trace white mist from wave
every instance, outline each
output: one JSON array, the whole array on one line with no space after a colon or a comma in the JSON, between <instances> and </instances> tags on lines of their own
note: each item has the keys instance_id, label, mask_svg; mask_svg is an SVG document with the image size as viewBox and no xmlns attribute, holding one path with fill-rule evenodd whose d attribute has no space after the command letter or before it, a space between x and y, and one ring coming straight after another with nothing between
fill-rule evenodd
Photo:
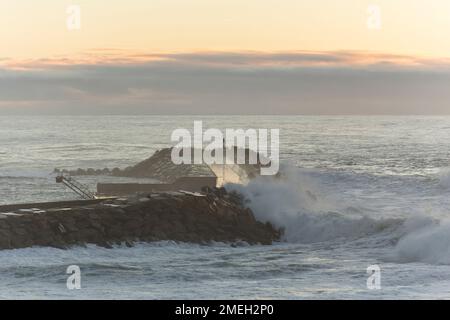
<instances>
[{"instance_id":1,"label":"white mist from wave","mask_svg":"<svg viewBox=\"0 0 450 320\"><path fill-rule=\"evenodd\" d=\"M400 218L372 217L362 212L359 217L352 214L347 214L348 206L336 196L322 193L320 184L301 170L290 166L286 166L282 168L280 177L260 177L252 181L247 185L227 185L228 190L236 191L243 195L258 220L271 223L277 227L284 229L284 241L304 244L338 240L347 241L384 236L388 241L383 243L388 250L381 260L398 263L419 262L434 264L450 264L450 219L439 220L425 215L413 215Z\"/></svg>"},{"instance_id":2,"label":"white mist from wave","mask_svg":"<svg viewBox=\"0 0 450 320\"><path fill-rule=\"evenodd\" d=\"M351 215L346 215L345 211L349 209L337 196L322 192L319 183L307 175L300 169L290 166L282 166L280 177L272 177L262 176L255 179L244 186L238 185L228 185L227 188L243 195L258 220L271 223L277 227L284 229L284 240L288 242L301 243L311 243L339 239L356 239L398 227L404 221L400 219L375 219L363 214L358 217Z\"/></svg>"}]
</instances>

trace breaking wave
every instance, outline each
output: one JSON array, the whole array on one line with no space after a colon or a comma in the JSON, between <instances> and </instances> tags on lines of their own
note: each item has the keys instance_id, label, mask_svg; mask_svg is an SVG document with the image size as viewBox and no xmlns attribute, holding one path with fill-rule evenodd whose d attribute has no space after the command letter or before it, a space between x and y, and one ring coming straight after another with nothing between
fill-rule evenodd
<instances>
[{"instance_id":1,"label":"breaking wave","mask_svg":"<svg viewBox=\"0 0 450 320\"><path fill-rule=\"evenodd\" d=\"M436 264L450 264L450 220L439 220L429 217L416 215L397 218L373 217L363 212L355 216L350 207L332 195L322 195L320 191L320 185L298 168L284 167L280 178L268 177L260 177L253 180L245 186L239 185L228 185L227 188L242 194L258 220L271 223L277 227L284 229L284 241L304 244L327 241L349 241L372 237L387 238L388 242L382 242L384 246L389 246L390 250L385 259L389 261L402 263L411 262L422 262Z\"/></svg>"},{"instance_id":2,"label":"breaking wave","mask_svg":"<svg viewBox=\"0 0 450 320\"><path fill-rule=\"evenodd\" d=\"M321 195L319 184L299 169L290 167L284 167L281 176L277 178L261 176L249 182L246 186L238 185L230 185L226 187L243 195L258 220L271 223L277 227L284 229L284 241L299 243L311 243L339 239L355 239L387 231L402 224L404 220L400 219L376 219L362 215L356 217L342 213L351 209L342 204L332 195Z\"/></svg>"},{"instance_id":3,"label":"breaking wave","mask_svg":"<svg viewBox=\"0 0 450 320\"><path fill-rule=\"evenodd\" d=\"M413 262L423 262L433 264L443 264L450 265L450 221L449 219L441 221L429 221L423 224L419 227L408 233L399 240L392 253L388 256L387 260L394 262L406 263Z\"/></svg>"}]
</instances>

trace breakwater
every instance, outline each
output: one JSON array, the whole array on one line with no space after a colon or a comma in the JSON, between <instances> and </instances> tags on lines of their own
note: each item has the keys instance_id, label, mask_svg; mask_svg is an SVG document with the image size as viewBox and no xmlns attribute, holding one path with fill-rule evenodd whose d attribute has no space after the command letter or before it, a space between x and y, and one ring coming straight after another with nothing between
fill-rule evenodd
<instances>
[{"instance_id":1,"label":"breakwater","mask_svg":"<svg viewBox=\"0 0 450 320\"><path fill-rule=\"evenodd\" d=\"M229 194L223 189L209 189L202 193L176 192L153 193L120 199L110 199L97 203L79 203L75 206L70 206L53 204L52 208L40 208L38 203L34 208L21 209L19 204L15 206L13 211L0 213L0 249L9 249L36 246L46 246L64 248L76 245L93 244L106 247L111 247L116 244L131 246L138 241L147 242L165 240L199 243L207 243L213 241L233 243L244 241L250 244L269 244L279 239L281 232L268 223L263 223L256 220L251 210L242 205L238 196L234 194Z\"/></svg>"}]
</instances>

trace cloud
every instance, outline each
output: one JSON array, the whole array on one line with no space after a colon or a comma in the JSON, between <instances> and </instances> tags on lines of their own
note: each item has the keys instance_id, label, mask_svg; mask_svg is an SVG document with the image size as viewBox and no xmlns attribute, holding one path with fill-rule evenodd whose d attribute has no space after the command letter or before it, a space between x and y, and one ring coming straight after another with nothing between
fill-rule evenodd
<instances>
[{"instance_id":1,"label":"cloud","mask_svg":"<svg viewBox=\"0 0 450 320\"><path fill-rule=\"evenodd\" d=\"M208 52L177 54L125 54L119 51L97 50L76 59L59 58L24 61L3 60L0 72L0 113L67 114L450 114L450 63L447 59L429 60L405 56L347 52L283 52L279 53L247 52L226 53Z\"/></svg>"}]
</instances>

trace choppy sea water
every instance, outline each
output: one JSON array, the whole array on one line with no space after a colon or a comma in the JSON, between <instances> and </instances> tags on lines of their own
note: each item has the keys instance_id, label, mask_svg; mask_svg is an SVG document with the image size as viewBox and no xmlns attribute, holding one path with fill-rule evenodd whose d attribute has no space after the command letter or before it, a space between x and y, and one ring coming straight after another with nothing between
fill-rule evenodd
<instances>
[{"instance_id":1,"label":"choppy sea water","mask_svg":"<svg viewBox=\"0 0 450 320\"><path fill-rule=\"evenodd\" d=\"M34 248L0 251L0 298L90 299L101 298L147 299L172 298L259 298L313 299L336 298L352 299L427 298L450 298L450 117L333 117L229 116L225 117L149 116L60 117L0 117L0 204L77 198L74 194L56 184L51 173L55 167L71 169L82 168L126 167L148 157L156 150L170 145L170 133L177 128L193 129L193 120L203 120L204 128L279 128L282 168L286 178L282 180L258 179L245 186L228 186L245 194L258 219L271 222L286 229L284 241L271 246L247 246L235 248L218 243L205 246L165 242L107 249L91 246L62 250L51 248ZM66 285L66 267L73 264L79 265L82 274L80 290L67 290ZM381 269L381 290L369 290L366 286L368 265L378 265ZM79 177L93 188L96 182L112 177Z\"/></svg>"}]
</instances>

